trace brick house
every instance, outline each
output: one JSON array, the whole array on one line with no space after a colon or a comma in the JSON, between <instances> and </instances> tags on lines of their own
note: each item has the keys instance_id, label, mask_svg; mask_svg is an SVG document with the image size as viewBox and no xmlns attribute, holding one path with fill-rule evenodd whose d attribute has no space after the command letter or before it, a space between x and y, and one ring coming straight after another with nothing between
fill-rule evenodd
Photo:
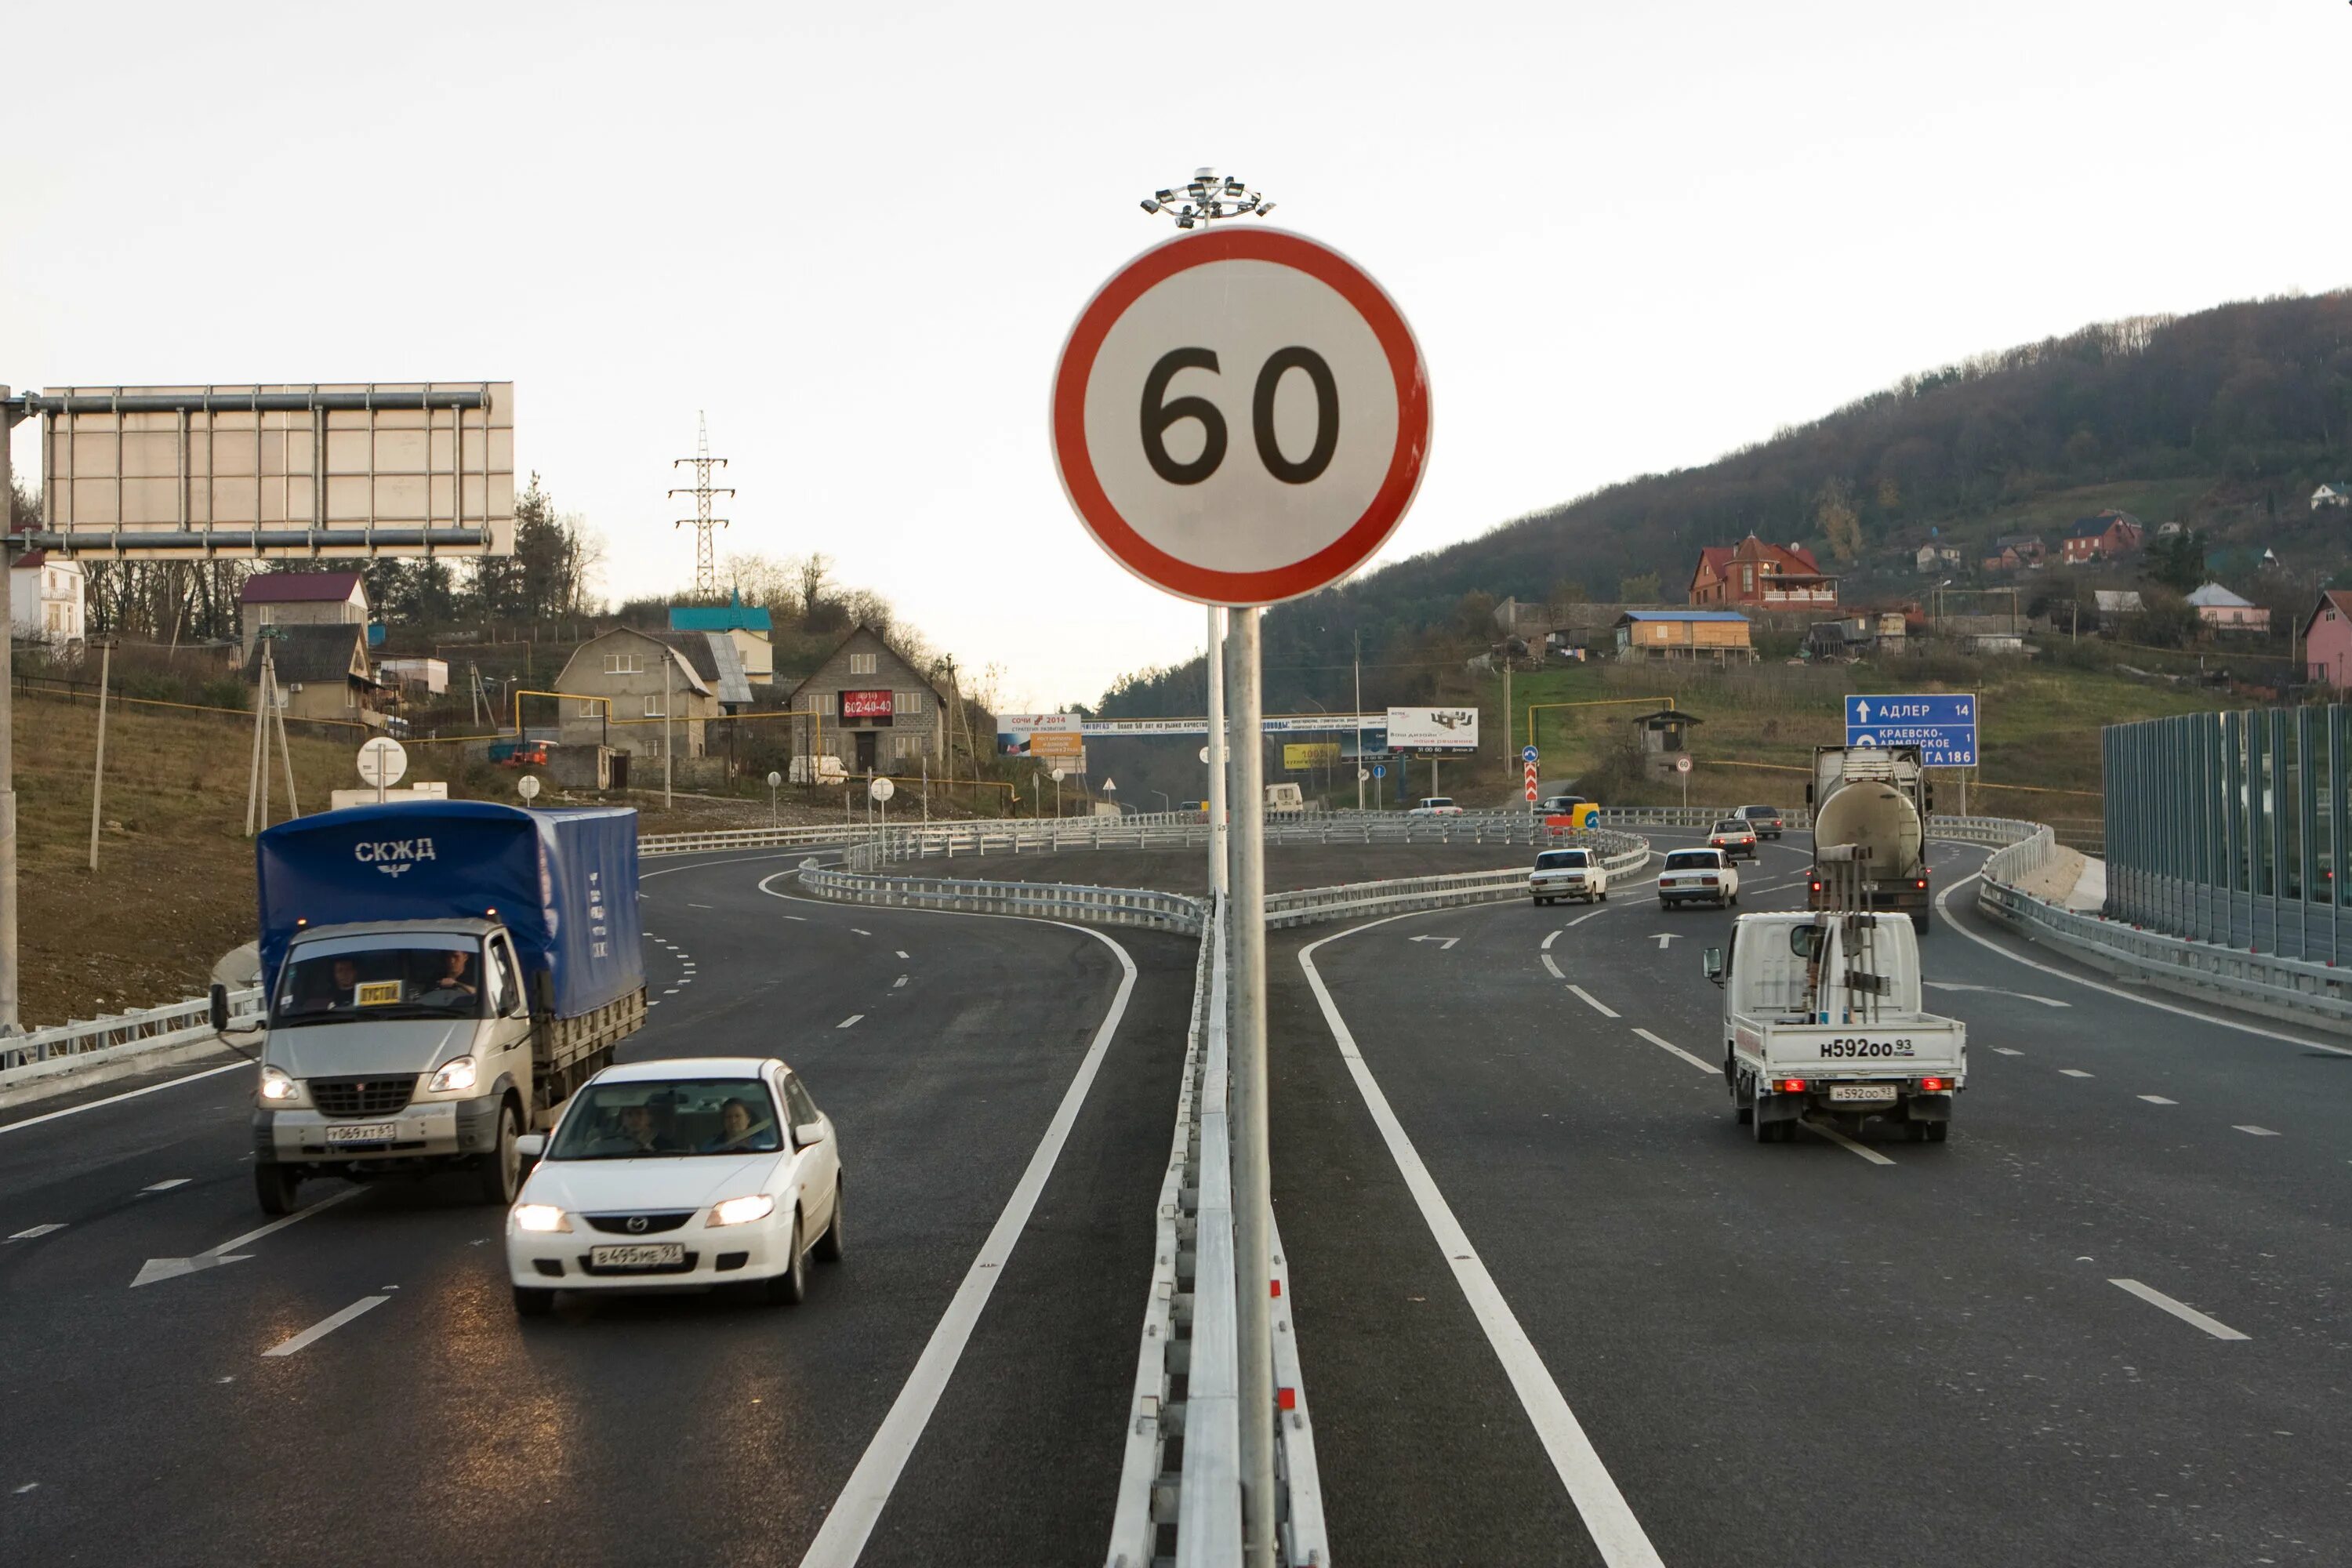
<instances>
[{"instance_id":1,"label":"brick house","mask_svg":"<svg viewBox=\"0 0 2352 1568\"><path fill-rule=\"evenodd\" d=\"M793 720L795 776L813 779L822 768L814 759L833 756L850 773L860 775L914 772L927 766L935 777L948 771L954 748L952 698L876 632L860 625L850 633L816 670L793 689L785 706L804 716ZM992 724L981 727L992 736Z\"/></svg>"},{"instance_id":2,"label":"brick house","mask_svg":"<svg viewBox=\"0 0 2352 1568\"><path fill-rule=\"evenodd\" d=\"M1690 584L1688 599L1693 605L1748 605L1766 608L1834 609L1838 602L1838 576L1823 572L1810 552L1796 544L1783 546L1764 542L1752 533L1736 546L1703 548Z\"/></svg>"},{"instance_id":3,"label":"brick house","mask_svg":"<svg viewBox=\"0 0 2352 1568\"><path fill-rule=\"evenodd\" d=\"M2325 590L2306 619L2303 630L2307 679L2338 689L2352 688L2352 591Z\"/></svg>"},{"instance_id":4,"label":"brick house","mask_svg":"<svg viewBox=\"0 0 2352 1568\"><path fill-rule=\"evenodd\" d=\"M370 666L363 626L330 623L284 626L274 630L270 660L279 709L289 720L330 720L381 726L384 720L377 706L379 689ZM243 671L247 686L259 686L264 655L257 646L248 647Z\"/></svg>"},{"instance_id":5,"label":"brick house","mask_svg":"<svg viewBox=\"0 0 2352 1568\"><path fill-rule=\"evenodd\" d=\"M2009 573L2038 567L2046 560L2046 550L2039 537L2032 534L2001 535L1983 560L1983 570L1991 573Z\"/></svg>"},{"instance_id":6,"label":"brick house","mask_svg":"<svg viewBox=\"0 0 2352 1568\"><path fill-rule=\"evenodd\" d=\"M659 758L667 728L675 756L691 758L706 754L706 722L725 716L726 681L710 637L702 633L649 633L625 627L604 632L575 649L553 685L562 693L558 740L566 746L609 745L617 751ZM749 705L749 685L742 685L740 705Z\"/></svg>"},{"instance_id":7,"label":"brick house","mask_svg":"<svg viewBox=\"0 0 2352 1568\"><path fill-rule=\"evenodd\" d=\"M2112 510L2075 521L2062 542L2062 559L2065 564L2082 564L2096 560L2114 560L2140 549L2145 531L2141 524L2128 514Z\"/></svg>"},{"instance_id":8,"label":"brick house","mask_svg":"<svg viewBox=\"0 0 2352 1568\"><path fill-rule=\"evenodd\" d=\"M370 620L370 606L359 572L264 572L248 576L240 589L243 648L250 655L257 630L264 626L353 625L364 627Z\"/></svg>"},{"instance_id":9,"label":"brick house","mask_svg":"<svg viewBox=\"0 0 2352 1568\"><path fill-rule=\"evenodd\" d=\"M1615 624L1617 658L1629 661L1683 660L1725 663L1754 661L1758 656L1750 641L1751 626L1746 617L1733 611L1699 609L1631 610L1621 616Z\"/></svg>"}]
</instances>

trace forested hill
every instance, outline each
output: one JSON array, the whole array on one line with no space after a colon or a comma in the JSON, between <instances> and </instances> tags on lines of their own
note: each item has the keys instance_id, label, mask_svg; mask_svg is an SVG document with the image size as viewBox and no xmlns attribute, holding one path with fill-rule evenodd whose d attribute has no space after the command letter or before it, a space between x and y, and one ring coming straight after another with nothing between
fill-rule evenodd
<instances>
[{"instance_id":1,"label":"forested hill","mask_svg":"<svg viewBox=\"0 0 2352 1568\"><path fill-rule=\"evenodd\" d=\"M1846 578L1850 601L1902 596L1916 546L1932 536L1969 547L1999 532L2038 528L2052 543L2074 516L2120 505L2149 523L2179 519L2224 544L2261 540L2268 530L2309 531L2308 495L2317 483L2352 478L2352 290L2225 305L2185 317L2144 318L2095 326L1910 377L1814 421L1697 468L1635 478L1270 612L1266 631L1269 710L1347 698L1345 667L1357 633L1367 651L1367 703L1412 695L1405 671L1441 641L1458 643L1479 616L1465 596L1682 600L1698 549L1755 533L1778 542L1803 541ZM1139 672L1105 696L1106 712L1160 712L1200 689L1197 661L1189 670Z\"/></svg>"}]
</instances>

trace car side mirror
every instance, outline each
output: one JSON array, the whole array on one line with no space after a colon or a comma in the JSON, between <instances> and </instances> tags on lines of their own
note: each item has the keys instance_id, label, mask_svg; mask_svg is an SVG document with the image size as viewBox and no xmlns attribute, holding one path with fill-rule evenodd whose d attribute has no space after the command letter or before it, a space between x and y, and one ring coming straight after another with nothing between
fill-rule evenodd
<instances>
[{"instance_id":1,"label":"car side mirror","mask_svg":"<svg viewBox=\"0 0 2352 1568\"><path fill-rule=\"evenodd\" d=\"M827 1128L823 1121L796 1124L793 1129L794 1147L805 1147L823 1142L826 1135Z\"/></svg>"},{"instance_id":2,"label":"car side mirror","mask_svg":"<svg viewBox=\"0 0 2352 1568\"><path fill-rule=\"evenodd\" d=\"M226 1032L229 1024L230 1011L227 990L225 984L215 983L209 988L209 1022L215 1034Z\"/></svg>"},{"instance_id":3,"label":"car side mirror","mask_svg":"<svg viewBox=\"0 0 2352 1568\"><path fill-rule=\"evenodd\" d=\"M1706 979L1719 985L1723 984L1724 974L1724 951L1719 947L1708 947L1703 954L1703 972Z\"/></svg>"},{"instance_id":4,"label":"car side mirror","mask_svg":"<svg viewBox=\"0 0 2352 1568\"><path fill-rule=\"evenodd\" d=\"M516 1151L522 1167L526 1171L535 1165L544 1155L547 1142L546 1133L532 1132L520 1136L516 1141Z\"/></svg>"}]
</instances>

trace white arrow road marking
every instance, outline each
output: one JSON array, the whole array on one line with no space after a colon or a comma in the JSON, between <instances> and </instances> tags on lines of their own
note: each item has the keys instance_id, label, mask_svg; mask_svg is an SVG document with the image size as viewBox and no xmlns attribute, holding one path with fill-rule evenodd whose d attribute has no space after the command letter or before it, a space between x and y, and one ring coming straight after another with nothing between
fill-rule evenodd
<instances>
[{"instance_id":1,"label":"white arrow road marking","mask_svg":"<svg viewBox=\"0 0 2352 1568\"><path fill-rule=\"evenodd\" d=\"M845 1029L853 1026L863 1018L864 1014L856 1014L849 1016L836 1026L836 1029Z\"/></svg>"},{"instance_id":2,"label":"white arrow road marking","mask_svg":"<svg viewBox=\"0 0 2352 1568\"><path fill-rule=\"evenodd\" d=\"M67 1228L63 1224L50 1223L37 1226L12 1235L5 1239L14 1241L37 1238Z\"/></svg>"},{"instance_id":3,"label":"white arrow road marking","mask_svg":"<svg viewBox=\"0 0 2352 1568\"><path fill-rule=\"evenodd\" d=\"M1456 937L1441 937L1426 935L1417 935L1408 940L1416 942L1434 942L1440 943L1442 952L1449 949L1462 939Z\"/></svg>"},{"instance_id":4,"label":"white arrow road marking","mask_svg":"<svg viewBox=\"0 0 2352 1568\"><path fill-rule=\"evenodd\" d=\"M379 1294L364 1297L325 1319L263 1352L264 1357L283 1357L292 1355L391 1299L389 1295Z\"/></svg>"},{"instance_id":5,"label":"white arrow road marking","mask_svg":"<svg viewBox=\"0 0 2352 1568\"><path fill-rule=\"evenodd\" d=\"M257 1241L358 1194L362 1188L352 1186L332 1194L304 1208L189 1258L148 1259L130 1288L135 1288L248 1258L234 1250Z\"/></svg>"},{"instance_id":6,"label":"white arrow road marking","mask_svg":"<svg viewBox=\"0 0 2352 1568\"><path fill-rule=\"evenodd\" d=\"M1634 1026L1633 1032L1705 1072L1716 1074L1718 1069L1706 1061L1643 1027Z\"/></svg>"},{"instance_id":7,"label":"white arrow road marking","mask_svg":"<svg viewBox=\"0 0 2352 1568\"><path fill-rule=\"evenodd\" d=\"M1985 993L2010 996L2036 1003L2051 1008L2067 1008L2072 1005L2062 1000L1987 985L1931 980L1923 982L1928 988L1941 991Z\"/></svg>"},{"instance_id":8,"label":"white arrow road marking","mask_svg":"<svg viewBox=\"0 0 2352 1568\"><path fill-rule=\"evenodd\" d=\"M2248 1341L2250 1337L2178 1300L2135 1279L2111 1279L2110 1283L2219 1339L2229 1341Z\"/></svg>"},{"instance_id":9,"label":"white arrow road marking","mask_svg":"<svg viewBox=\"0 0 2352 1568\"><path fill-rule=\"evenodd\" d=\"M1568 985L1569 990L1605 1017L1615 1019L1621 1016L1617 1012L1599 1001L1580 986L1571 983Z\"/></svg>"},{"instance_id":10,"label":"white arrow road marking","mask_svg":"<svg viewBox=\"0 0 2352 1568\"><path fill-rule=\"evenodd\" d=\"M1801 1120L1798 1125L1832 1142L1868 1161L1880 1166L1893 1166L1896 1162L1829 1127L1820 1125L1809 1121Z\"/></svg>"},{"instance_id":11,"label":"white arrow road marking","mask_svg":"<svg viewBox=\"0 0 2352 1568\"><path fill-rule=\"evenodd\" d=\"M144 1192L152 1193L167 1191L189 1184L190 1178L180 1177L166 1179L152 1184L141 1190Z\"/></svg>"},{"instance_id":12,"label":"white arrow road marking","mask_svg":"<svg viewBox=\"0 0 2352 1568\"><path fill-rule=\"evenodd\" d=\"M1679 933L1656 933L1654 939L1657 944L1662 951L1668 948L1672 941L1676 940Z\"/></svg>"}]
</instances>

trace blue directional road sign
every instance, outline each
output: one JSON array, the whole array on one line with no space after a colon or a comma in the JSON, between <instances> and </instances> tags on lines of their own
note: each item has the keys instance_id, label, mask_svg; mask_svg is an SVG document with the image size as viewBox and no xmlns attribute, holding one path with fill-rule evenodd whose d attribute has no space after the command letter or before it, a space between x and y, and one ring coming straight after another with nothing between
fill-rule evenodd
<instances>
[{"instance_id":1,"label":"blue directional road sign","mask_svg":"<svg viewBox=\"0 0 2352 1568\"><path fill-rule=\"evenodd\" d=\"M1855 696L1845 699L1846 743L1849 747L1916 746L1921 750L1923 765L1939 767L1976 766L1979 706L1974 694L1944 694Z\"/></svg>"},{"instance_id":2,"label":"blue directional road sign","mask_svg":"<svg viewBox=\"0 0 2352 1568\"><path fill-rule=\"evenodd\" d=\"M1538 761L1538 751L1532 743L1523 748L1521 754L1523 763L1533 763Z\"/></svg>"},{"instance_id":3,"label":"blue directional road sign","mask_svg":"<svg viewBox=\"0 0 2352 1568\"><path fill-rule=\"evenodd\" d=\"M1385 763L1375 763L1372 770L1375 778L1384 778L1386 771Z\"/></svg>"}]
</instances>

